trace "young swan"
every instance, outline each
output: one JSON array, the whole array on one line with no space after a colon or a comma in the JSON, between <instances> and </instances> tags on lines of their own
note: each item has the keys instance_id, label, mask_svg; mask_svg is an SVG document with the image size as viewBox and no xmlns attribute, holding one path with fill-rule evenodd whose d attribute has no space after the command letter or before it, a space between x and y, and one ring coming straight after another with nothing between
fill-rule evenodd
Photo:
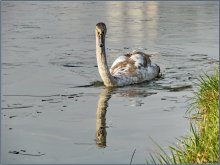
<instances>
[{"instance_id":1,"label":"young swan","mask_svg":"<svg viewBox=\"0 0 220 165\"><path fill-rule=\"evenodd\" d=\"M149 80L151 80L158 76L160 72L160 68L159 66L155 64L151 64L150 55L148 55L142 52L138 51L134 51L130 53L121 56L116 59L109 70L107 63L105 49L105 37L107 30L106 26L104 23L100 22L100 23L96 24L96 55L99 73L103 81L105 86L109 87L120 86L124 86L143 82Z\"/></svg>"}]
</instances>

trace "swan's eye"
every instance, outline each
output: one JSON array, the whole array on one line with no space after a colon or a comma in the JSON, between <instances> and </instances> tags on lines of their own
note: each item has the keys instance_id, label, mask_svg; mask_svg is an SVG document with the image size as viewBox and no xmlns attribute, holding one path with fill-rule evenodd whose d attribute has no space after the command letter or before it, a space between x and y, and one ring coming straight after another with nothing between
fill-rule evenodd
<instances>
[{"instance_id":1,"label":"swan's eye","mask_svg":"<svg viewBox=\"0 0 220 165\"><path fill-rule=\"evenodd\" d=\"M102 35L104 35L104 31L103 30Z\"/></svg>"}]
</instances>

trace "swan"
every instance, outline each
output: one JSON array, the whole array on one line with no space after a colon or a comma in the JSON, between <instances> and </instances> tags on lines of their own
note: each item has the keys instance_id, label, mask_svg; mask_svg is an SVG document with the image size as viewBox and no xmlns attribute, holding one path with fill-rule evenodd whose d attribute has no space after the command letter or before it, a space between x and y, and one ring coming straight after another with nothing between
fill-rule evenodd
<instances>
[{"instance_id":1,"label":"swan","mask_svg":"<svg viewBox=\"0 0 220 165\"><path fill-rule=\"evenodd\" d=\"M106 87L113 87L130 85L132 84L144 82L144 81L151 80L158 76L160 72L160 68L157 64L152 64L150 59L150 55L144 53L136 50L132 52L118 57L113 63L110 69L109 68L107 64L107 62L105 50L105 38L107 31L106 25L102 22L100 22L96 24L95 32L96 34L96 54L98 69L100 75Z\"/></svg>"}]
</instances>

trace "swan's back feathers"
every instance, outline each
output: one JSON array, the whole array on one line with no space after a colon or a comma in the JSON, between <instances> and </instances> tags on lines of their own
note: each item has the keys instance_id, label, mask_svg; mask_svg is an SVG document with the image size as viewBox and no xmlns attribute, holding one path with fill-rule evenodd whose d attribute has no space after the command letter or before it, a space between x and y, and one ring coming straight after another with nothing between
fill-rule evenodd
<instances>
[{"instance_id":1,"label":"swan's back feathers","mask_svg":"<svg viewBox=\"0 0 220 165\"><path fill-rule=\"evenodd\" d=\"M112 65L110 69L110 72L112 76L113 76L117 83L117 86L122 86L131 84L138 83L145 81L150 80L158 76L160 69L156 64L151 64L150 55L148 55L142 52L136 51L134 51L134 52L126 54L117 58Z\"/></svg>"},{"instance_id":2,"label":"swan's back feathers","mask_svg":"<svg viewBox=\"0 0 220 165\"><path fill-rule=\"evenodd\" d=\"M115 60L110 69L110 73L114 76L120 75L129 76L133 76L137 75L137 72L144 69L148 69L146 68L152 65L151 64L150 55L146 54L142 52L137 51L133 51L135 52L130 53L120 56Z\"/></svg>"}]
</instances>

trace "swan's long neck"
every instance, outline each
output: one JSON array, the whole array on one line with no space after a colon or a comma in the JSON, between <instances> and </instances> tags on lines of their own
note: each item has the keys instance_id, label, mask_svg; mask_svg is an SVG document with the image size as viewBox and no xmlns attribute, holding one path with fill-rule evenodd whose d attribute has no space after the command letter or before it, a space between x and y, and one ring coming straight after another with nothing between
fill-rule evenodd
<instances>
[{"instance_id":1,"label":"swan's long neck","mask_svg":"<svg viewBox=\"0 0 220 165\"><path fill-rule=\"evenodd\" d=\"M104 42L103 40L103 45L101 48L99 44L99 38L97 34L96 36L96 55L98 67L99 73L106 87L107 86L114 86L116 82L115 81L115 80L110 73L107 63L105 49L105 38L103 38Z\"/></svg>"}]
</instances>

